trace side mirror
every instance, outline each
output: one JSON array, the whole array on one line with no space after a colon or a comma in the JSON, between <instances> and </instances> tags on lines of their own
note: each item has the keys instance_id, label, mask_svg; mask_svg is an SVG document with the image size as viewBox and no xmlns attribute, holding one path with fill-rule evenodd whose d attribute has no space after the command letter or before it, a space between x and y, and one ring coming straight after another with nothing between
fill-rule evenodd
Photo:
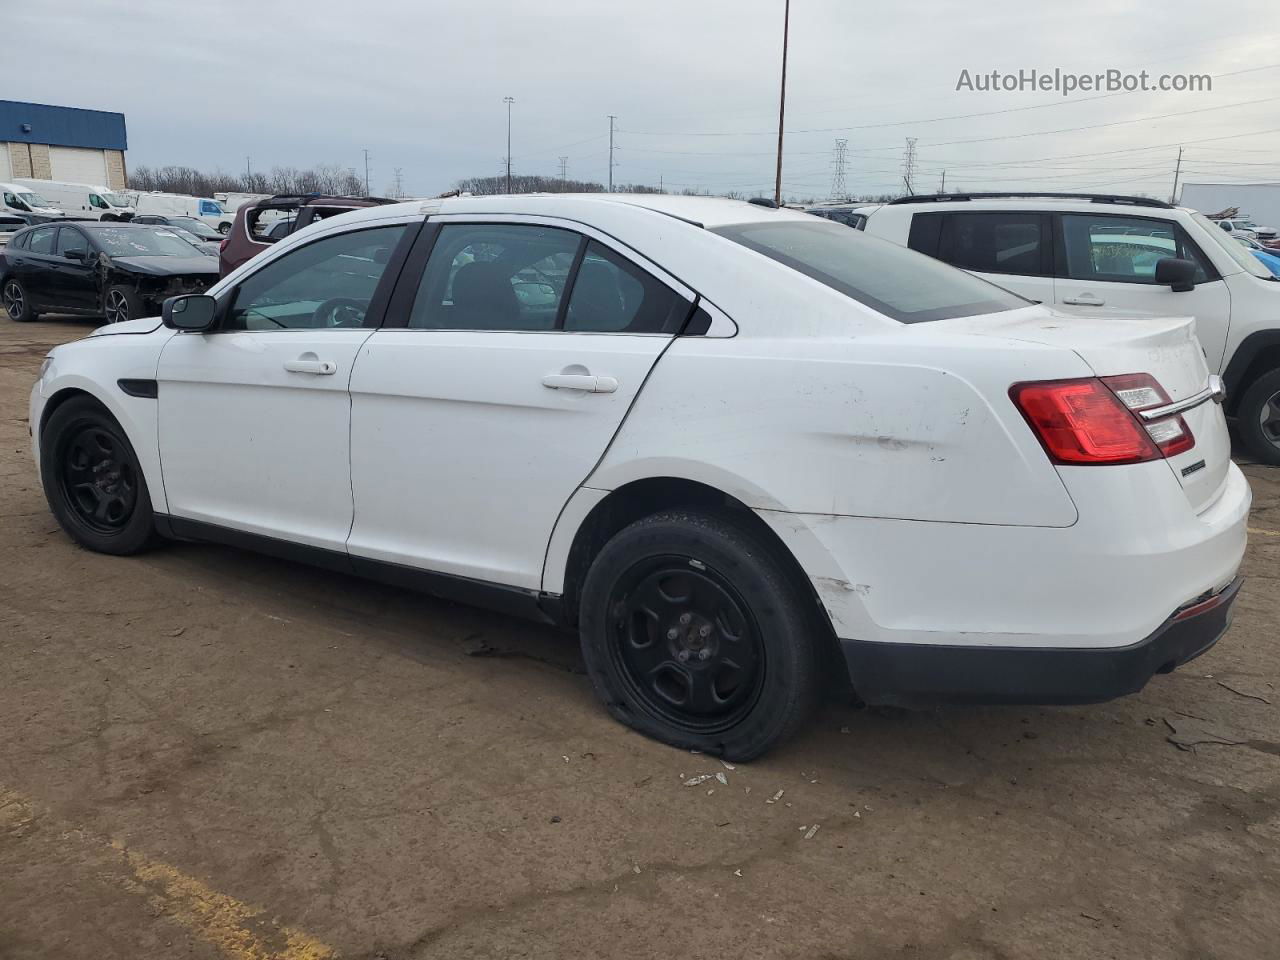
<instances>
[{"instance_id":1,"label":"side mirror","mask_svg":"<svg viewBox=\"0 0 1280 960\"><path fill-rule=\"evenodd\" d=\"M1156 261L1154 277L1156 284L1170 286L1173 292L1186 292L1194 289L1197 266L1194 262L1184 259L1166 257Z\"/></svg>"},{"instance_id":2,"label":"side mirror","mask_svg":"<svg viewBox=\"0 0 1280 960\"><path fill-rule=\"evenodd\" d=\"M87 251L79 249L71 249L64 252L64 257L69 260L79 261L81 262L85 261L88 257Z\"/></svg>"},{"instance_id":3,"label":"side mirror","mask_svg":"<svg viewBox=\"0 0 1280 960\"><path fill-rule=\"evenodd\" d=\"M217 301L212 297L201 294L168 297L162 305L162 321L164 326L180 331L201 332L209 329L216 319Z\"/></svg>"}]
</instances>

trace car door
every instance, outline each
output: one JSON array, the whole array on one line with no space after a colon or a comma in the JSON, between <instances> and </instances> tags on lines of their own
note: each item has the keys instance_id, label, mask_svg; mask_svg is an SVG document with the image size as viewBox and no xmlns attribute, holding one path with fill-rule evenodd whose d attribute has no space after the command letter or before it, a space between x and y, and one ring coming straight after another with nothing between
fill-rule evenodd
<instances>
[{"instance_id":1,"label":"car door","mask_svg":"<svg viewBox=\"0 0 1280 960\"><path fill-rule=\"evenodd\" d=\"M1224 281L1201 251L1176 222L1164 219L1099 213L1063 213L1056 218L1057 303L1073 312L1090 313L1106 310L1167 316L1195 316L1196 330L1211 369L1220 369L1230 320L1230 295ZM1194 290L1177 292L1155 282L1155 264L1167 256L1191 260L1198 266Z\"/></svg>"},{"instance_id":2,"label":"car door","mask_svg":"<svg viewBox=\"0 0 1280 960\"><path fill-rule=\"evenodd\" d=\"M343 553L352 518L348 384L355 356L380 318L394 274L421 219L330 232L275 255L217 297L219 318L210 333L177 333L164 346L158 365L159 444L164 484L171 515L179 520L257 534Z\"/></svg>"},{"instance_id":3,"label":"car door","mask_svg":"<svg viewBox=\"0 0 1280 960\"><path fill-rule=\"evenodd\" d=\"M62 308L80 312L92 312L97 310L99 299L96 256L89 239L83 231L70 225L59 226L55 249L55 256L50 266L49 280L52 299Z\"/></svg>"},{"instance_id":4,"label":"car door","mask_svg":"<svg viewBox=\"0 0 1280 960\"><path fill-rule=\"evenodd\" d=\"M1035 302L1052 303L1054 298L1053 260L1050 247L1049 216L1033 211L1009 210L927 214L922 216L937 218L937 257ZM912 234L917 243L926 243L929 235L926 219L918 228L915 221L921 214L913 217Z\"/></svg>"},{"instance_id":5,"label":"car door","mask_svg":"<svg viewBox=\"0 0 1280 960\"><path fill-rule=\"evenodd\" d=\"M483 223L444 217L429 224L402 275L385 324L363 346L352 377L352 484L357 513L347 546L357 569L393 564L529 590L539 587L546 547L558 513L605 452L649 372L689 314L694 294L657 267L582 226L515 216Z\"/></svg>"},{"instance_id":6,"label":"car door","mask_svg":"<svg viewBox=\"0 0 1280 960\"><path fill-rule=\"evenodd\" d=\"M56 262L56 225L46 225L33 229L29 235L25 250L13 272L25 289L32 306L45 310L54 309L58 306L53 284L53 268Z\"/></svg>"}]
</instances>

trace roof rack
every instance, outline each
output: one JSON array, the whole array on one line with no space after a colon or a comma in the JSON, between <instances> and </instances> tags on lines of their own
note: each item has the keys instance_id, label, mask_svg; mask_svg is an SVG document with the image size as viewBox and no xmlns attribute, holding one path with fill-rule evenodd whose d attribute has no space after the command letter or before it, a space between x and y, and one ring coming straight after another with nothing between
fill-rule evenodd
<instances>
[{"instance_id":1,"label":"roof rack","mask_svg":"<svg viewBox=\"0 0 1280 960\"><path fill-rule=\"evenodd\" d=\"M1171 209L1175 209L1172 204L1155 198L1121 195L1031 191L1021 192L982 192L951 194L925 194L902 197L889 201L890 205L931 202L961 202L976 199L1033 198L1050 199L1079 200L1105 204L1120 204Z\"/></svg>"}]
</instances>

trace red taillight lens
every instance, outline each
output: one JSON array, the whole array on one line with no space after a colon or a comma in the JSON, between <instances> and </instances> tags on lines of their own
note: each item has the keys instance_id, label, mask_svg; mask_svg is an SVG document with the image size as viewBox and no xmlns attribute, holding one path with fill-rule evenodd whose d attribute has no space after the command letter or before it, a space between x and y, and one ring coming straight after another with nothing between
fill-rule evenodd
<instances>
[{"instance_id":1,"label":"red taillight lens","mask_svg":"<svg viewBox=\"0 0 1280 960\"><path fill-rule=\"evenodd\" d=\"M1035 432L1046 451L1055 462L1065 464L1121 464L1142 462L1160 458L1161 454L1154 442L1116 395L1096 378L1016 384L1010 391L1011 397Z\"/></svg>"},{"instance_id":2,"label":"red taillight lens","mask_svg":"<svg viewBox=\"0 0 1280 960\"><path fill-rule=\"evenodd\" d=\"M1170 402L1166 393L1149 374L1134 374L1099 379L1091 378L1014 384L1009 394L1054 462L1073 465L1132 464L1173 456L1194 446L1193 434L1179 415L1148 423L1141 422L1136 413Z\"/></svg>"},{"instance_id":3,"label":"red taillight lens","mask_svg":"<svg viewBox=\"0 0 1280 960\"><path fill-rule=\"evenodd\" d=\"M1150 374L1128 374L1101 378L1103 382L1113 391L1125 406L1135 414L1170 403L1169 395ZM1194 436L1181 415L1162 418L1152 422L1141 421L1144 428L1159 448L1165 457L1172 457L1192 448L1195 444Z\"/></svg>"}]
</instances>

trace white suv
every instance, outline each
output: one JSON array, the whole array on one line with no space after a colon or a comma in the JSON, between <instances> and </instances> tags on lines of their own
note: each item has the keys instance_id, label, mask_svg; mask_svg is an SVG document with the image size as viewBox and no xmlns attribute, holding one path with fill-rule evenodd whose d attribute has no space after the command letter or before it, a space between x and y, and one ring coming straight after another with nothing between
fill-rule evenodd
<instances>
[{"instance_id":1,"label":"white suv","mask_svg":"<svg viewBox=\"0 0 1280 960\"><path fill-rule=\"evenodd\" d=\"M128 555L161 537L227 542L576 627L594 688L616 718L670 743L745 760L797 729L838 673L868 702L1091 702L1129 693L1212 645L1226 628L1245 544L1250 487L1230 458L1219 383L1207 368L1188 318L1071 320L938 261L807 214L712 198L596 195L464 198L373 207L315 223L273 246L200 295L166 300L163 318L120 322L51 352L31 395L30 419L45 495L65 531L89 549Z\"/></svg>"},{"instance_id":2,"label":"white suv","mask_svg":"<svg viewBox=\"0 0 1280 960\"><path fill-rule=\"evenodd\" d=\"M1061 306L1072 314L1105 316L1115 309L1126 314L1192 315L1211 370L1223 376L1228 391L1227 414L1236 418L1240 435L1253 457L1266 464L1280 464L1280 281L1229 233L1199 213L1149 198L1061 194L948 194L902 198L878 207L864 207L865 231L954 264L1031 299Z\"/></svg>"}]
</instances>

